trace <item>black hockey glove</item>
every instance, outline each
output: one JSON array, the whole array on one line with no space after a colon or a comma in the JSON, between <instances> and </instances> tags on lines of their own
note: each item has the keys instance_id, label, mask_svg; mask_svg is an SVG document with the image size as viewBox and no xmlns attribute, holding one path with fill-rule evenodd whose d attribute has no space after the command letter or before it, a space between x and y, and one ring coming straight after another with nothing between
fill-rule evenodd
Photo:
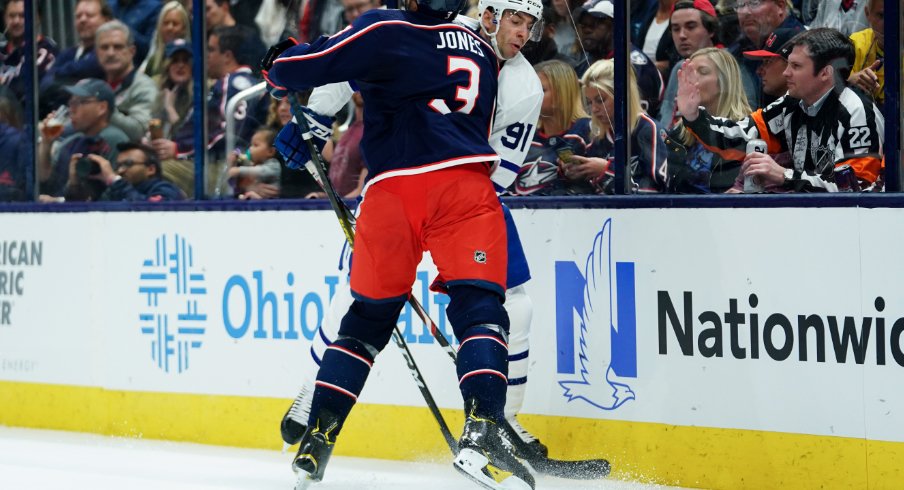
<instances>
[{"instance_id":1,"label":"black hockey glove","mask_svg":"<svg viewBox=\"0 0 904 490\"><path fill-rule=\"evenodd\" d=\"M267 88L272 97L276 99L284 99L288 94L288 89L275 83L270 80L268 72L277 58L288 49L297 45L299 43L293 38L288 38L270 47L262 60L260 64L263 77L267 83Z\"/></svg>"},{"instance_id":2,"label":"black hockey glove","mask_svg":"<svg viewBox=\"0 0 904 490\"><path fill-rule=\"evenodd\" d=\"M274 61L285 51L290 48L299 44L298 41L290 37L270 47L265 55L262 59L260 65L262 71L268 71L272 66Z\"/></svg>"}]
</instances>

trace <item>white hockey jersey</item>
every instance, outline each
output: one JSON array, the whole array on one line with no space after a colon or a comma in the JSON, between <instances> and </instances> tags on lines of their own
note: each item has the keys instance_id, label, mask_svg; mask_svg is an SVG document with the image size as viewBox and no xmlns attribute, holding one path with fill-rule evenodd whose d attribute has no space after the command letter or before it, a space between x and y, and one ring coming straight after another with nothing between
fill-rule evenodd
<instances>
[{"instance_id":1,"label":"white hockey jersey","mask_svg":"<svg viewBox=\"0 0 904 490\"><path fill-rule=\"evenodd\" d=\"M502 192L513 183L520 168L523 164L535 132L543 97L541 83L534 69L522 54L518 53L515 57L504 62L498 78L498 89L494 120L489 140L491 147L500 156L501 160L491 177L497 192ZM308 107L315 112L332 117L346 105L354 92L349 83L342 82L321 86L314 89L309 99ZM455 21L474 30L479 28L477 20L459 15Z\"/></svg>"}]
</instances>

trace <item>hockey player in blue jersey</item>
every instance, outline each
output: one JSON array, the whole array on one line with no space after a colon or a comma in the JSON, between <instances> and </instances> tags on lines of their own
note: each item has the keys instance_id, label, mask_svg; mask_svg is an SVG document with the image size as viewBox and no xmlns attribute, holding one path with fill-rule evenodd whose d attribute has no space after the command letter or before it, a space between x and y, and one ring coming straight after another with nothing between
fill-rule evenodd
<instances>
[{"instance_id":1,"label":"hockey player in blue jersey","mask_svg":"<svg viewBox=\"0 0 904 490\"><path fill-rule=\"evenodd\" d=\"M542 15L542 4L537 1L523 0L482 0L477 7L481 21L461 16L455 20L477 31L492 44L503 66L500 72L496 111L490 144L503 160L491 176L497 190L503 190L512 183L525 158L535 131L543 96L540 82L534 70L520 52L526 42L542 31L537 20ZM510 319L509 352L509 375L505 409L506 418L519 437L545 455L546 449L539 440L521 426L516 417L522 406L527 383L529 347L528 342L532 312L532 303L523 286L531 277L515 226L508 209L504 207L508 232L509 261L505 307ZM310 348L310 356L306 356L301 389L281 421L280 428L283 440L289 445L297 444L307 424L315 375L322 355L336 337L339 322L353 301L349 288L340 284ZM347 103L354 90L346 83L317 87L311 95L306 115L309 125L319 127L320 145L326 142L331 126L329 118ZM298 130L292 127L281 135L288 140L282 144L292 147L297 146ZM295 162L288 162L289 166L300 167L311 157L305 153Z\"/></svg>"},{"instance_id":2,"label":"hockey player in blue jersey","mask_svg":"<svg viewBox=\"0 0 904 490\"><path fill-rule=\"evenodd\" d=\"M448 22L460 6L456 0L411 0L408 11L371 11L358 18L347 30L307 45L289 47L284 43L273 47L263 63L265 78L274 97L335 81L354 80L365 101L365 129L361 147L370 173L359 215L350 283L354 302L341 320L338 337L324 354L315 387L310 418L293 465L300 476L300 486L321 479L342 425L364 385L375 357L385 346L412 285L417 265L425 249L431 252L451 302L446 310L459 344L457 371L466 411L465 424L454 466L465 475L487 488L534 488L533 477L510 449L496 425L503 415L507 373L508 316L503 308L507 255L503 213L488 176L500 160L487 141L493 115L499 66L493 48L471 30Z\"/></svg>"}]
</instances>

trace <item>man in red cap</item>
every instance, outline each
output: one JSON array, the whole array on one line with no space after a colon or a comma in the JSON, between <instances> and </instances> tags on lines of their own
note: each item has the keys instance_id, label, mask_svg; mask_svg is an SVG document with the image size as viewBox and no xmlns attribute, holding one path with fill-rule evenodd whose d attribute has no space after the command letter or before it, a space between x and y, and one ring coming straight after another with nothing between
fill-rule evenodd
<instances>
[{"instance_id":1,"label":"man in red cap","mask_svg":"<svg viewBox=\"0 0 904 490\"><path fill-rule=\"evenodd\" d=\"M787 92L787 81L783 73L787 66L787 57L791 48L783 49L786 45L798 32L793 29L778 29L767 38L762 49L743 52L744 58L761 61L756 73L760 79L763 96L761 107L766 107Z\"/></svg>"}]
</instances>

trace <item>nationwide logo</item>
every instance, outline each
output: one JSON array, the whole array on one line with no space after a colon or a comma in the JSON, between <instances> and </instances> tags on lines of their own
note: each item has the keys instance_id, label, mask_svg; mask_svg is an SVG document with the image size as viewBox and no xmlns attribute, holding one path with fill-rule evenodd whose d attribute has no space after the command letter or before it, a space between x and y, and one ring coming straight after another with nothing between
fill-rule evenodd
<instances>
[{"instance_id":1,"label":"nationwide logo","mask_svg":"<svg viewBox=\"0 0 904 490\"><path fill-rule=\"evenodd\" d=\"M579 400L603 410L613 410L636 397L629 383L637 377L637 354L634 262L616 262L613 269L611 244L612 236L612 219L607 219L595 237L582 272L575 262L557 261L555 265L556 285L557 370L559 383L568 402Z\"/></svg>"},{"instance_id":2,"label":"nationwide logo","mask_svg":"<svg viewBox=\"0 0 904 490\"><path fill-rule=\"evenodd\" d=\"M190 368L190 353L201 347L208 314L199 308L199 300L207 294L204 275L196 265L192 246L182 237L178 235L172 236L162 235L155 240L154 252L151 257L143 261L139 281L138 291L147 301L139 315L140 332L150 338L150 357L155 364L166 373L183 373Z\"/></svg>"}]
</instances>

